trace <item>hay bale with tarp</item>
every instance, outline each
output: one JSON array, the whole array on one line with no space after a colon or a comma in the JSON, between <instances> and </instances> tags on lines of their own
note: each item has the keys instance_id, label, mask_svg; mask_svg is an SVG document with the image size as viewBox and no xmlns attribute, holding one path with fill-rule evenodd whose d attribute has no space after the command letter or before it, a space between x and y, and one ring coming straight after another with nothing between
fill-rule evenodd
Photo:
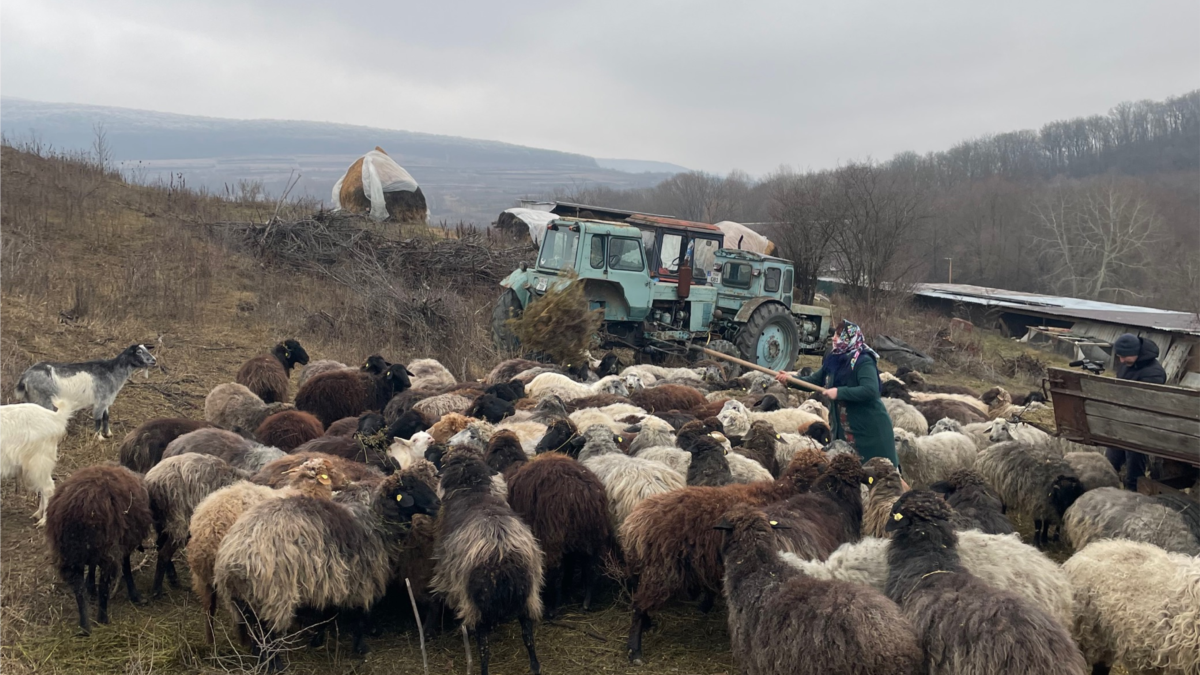
<instances>
[{"instance_id":1,"label":"hay bale with tarp","mask_svg":"<svg viewBox=\"0 0 1200 675\"><path fill-rule=\"evenodd\" d=\"M413 177L379 146L361 157L351 165L344 176L335 183L332 193L333 210L345 210L353 213L368 214L375 220L390 219L401 222L426 222L428 215L427 202L421 189Z\"/></svg>"},{"instance_id":2,"label":"hay bale with tarp","mask_svg":"<svg viewBox=\"0 0 1200 675\"><path fill-rule=\"evenodd\" d=\"M522 349L547 355L557 363L578 363L590 347L594 337L598 334L603 318L603 310L591 310L583 289L583 285L574 274L568 274L553 286L540 298L531 302L519 317L507 320L507 325L520 342Z\"/></svg>"},{"instance_id":3,"label":"hay bale with tarp","mask_svg":"<svg viewBox=\"0 0 1200 675\"><path fill-rule=\"evenodd\" d=\"M512 237L519 237L527 232L534 245L541 246L548 224L560 216L551 212L534 209L515 207L506 210L499 215L495 225L496 229Z\"/></svg>"},{"instance_id":4,"label":"hay bale with tarp","mask_svg":"<svg viewBox=\"0 0 1200 675\"><path fill-rule=\"evenodd\" d=\"M773 255L776 247L766 236L760 234L743 224L732 221L722 221L715 224L724 234L723 248L745 250L766 255Z\"/></svg>"}]
</instances>

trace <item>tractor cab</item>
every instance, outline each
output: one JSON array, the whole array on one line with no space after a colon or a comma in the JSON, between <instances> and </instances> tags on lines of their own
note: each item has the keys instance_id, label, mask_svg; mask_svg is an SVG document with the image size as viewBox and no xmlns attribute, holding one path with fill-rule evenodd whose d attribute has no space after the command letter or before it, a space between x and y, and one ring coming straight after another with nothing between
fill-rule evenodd
<instances>
[{"instance_id":1,"label":"tractor cab","mask_svg":"<svg viewBox=\"0 0 1200 675\"><path fill-rule=\"evenodd\" d=\"M723 232L713 225L657 216L635 215L625 221L641 230L644 246L651 263L651 276L657 280L678 283L680 279L680 269L686 267L691 271L690 285L710 285L717 252L723 244Z\"/></svg>"}]
</instances>

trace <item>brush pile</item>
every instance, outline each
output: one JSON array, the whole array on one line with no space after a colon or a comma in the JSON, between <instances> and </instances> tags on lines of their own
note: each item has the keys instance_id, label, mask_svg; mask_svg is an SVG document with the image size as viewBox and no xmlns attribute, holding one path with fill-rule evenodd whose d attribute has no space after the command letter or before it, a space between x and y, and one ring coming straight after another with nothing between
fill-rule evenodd
<instances>
[{"instance_id":1,"label":"brush pile","mask_svg":"<svg viewBox=\"0 0 1200 675\"><path fill-rule=\"evenodd\" d=\"M578 363L600 329L603 318L603 310L589 310L582 286L574 272L566 276L566 282L553 286L540 298L530 303L521 316L508 320L507 324L520 341L524 349L545 354L558 363Z\"/></svg>"}]
</instances>

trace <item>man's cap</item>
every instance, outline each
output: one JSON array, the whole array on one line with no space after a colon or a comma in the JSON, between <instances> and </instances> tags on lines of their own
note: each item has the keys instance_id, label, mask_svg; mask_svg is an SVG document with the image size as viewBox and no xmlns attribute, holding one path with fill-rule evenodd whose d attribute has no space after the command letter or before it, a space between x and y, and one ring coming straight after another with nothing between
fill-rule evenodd
<instances>
[{"instance_id":1,"label":"man's cap","mask_svg":"<svg viewBox=\"0 0 1200 675\"><path fill-rule=\"evenodd\" d=\"M1140 354L1141 348L1141 342L1140 338L1132 334L1127 333L1119 336L1113 343L1114 352L1117 357L1121 357L1136 356Z\"/></svg>"}]
</instances>

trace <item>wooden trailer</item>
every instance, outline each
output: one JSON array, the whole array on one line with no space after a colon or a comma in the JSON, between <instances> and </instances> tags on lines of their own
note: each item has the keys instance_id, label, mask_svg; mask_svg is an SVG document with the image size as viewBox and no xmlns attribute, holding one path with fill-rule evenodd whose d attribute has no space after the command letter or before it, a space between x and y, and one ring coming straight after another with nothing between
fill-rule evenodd
<instances>
[{"instance_id":1,"label":"wooden trailer","mask_svg":"<svg viewBox=\"0 0 1200 675\"><path fill-rule=\"evenodd\" d=\"M1137 451L1164 460L1162 469L1156 479L1143 478L1138 490L1150 494L1160 493L1163 485L1180 490L1195 484L1195 467L1200 467L1200 390L1114 379L1075 370L1050 368L1047 379L1051 392L1058 434L1074 442Z\"/></svg>"}]
</instances>

